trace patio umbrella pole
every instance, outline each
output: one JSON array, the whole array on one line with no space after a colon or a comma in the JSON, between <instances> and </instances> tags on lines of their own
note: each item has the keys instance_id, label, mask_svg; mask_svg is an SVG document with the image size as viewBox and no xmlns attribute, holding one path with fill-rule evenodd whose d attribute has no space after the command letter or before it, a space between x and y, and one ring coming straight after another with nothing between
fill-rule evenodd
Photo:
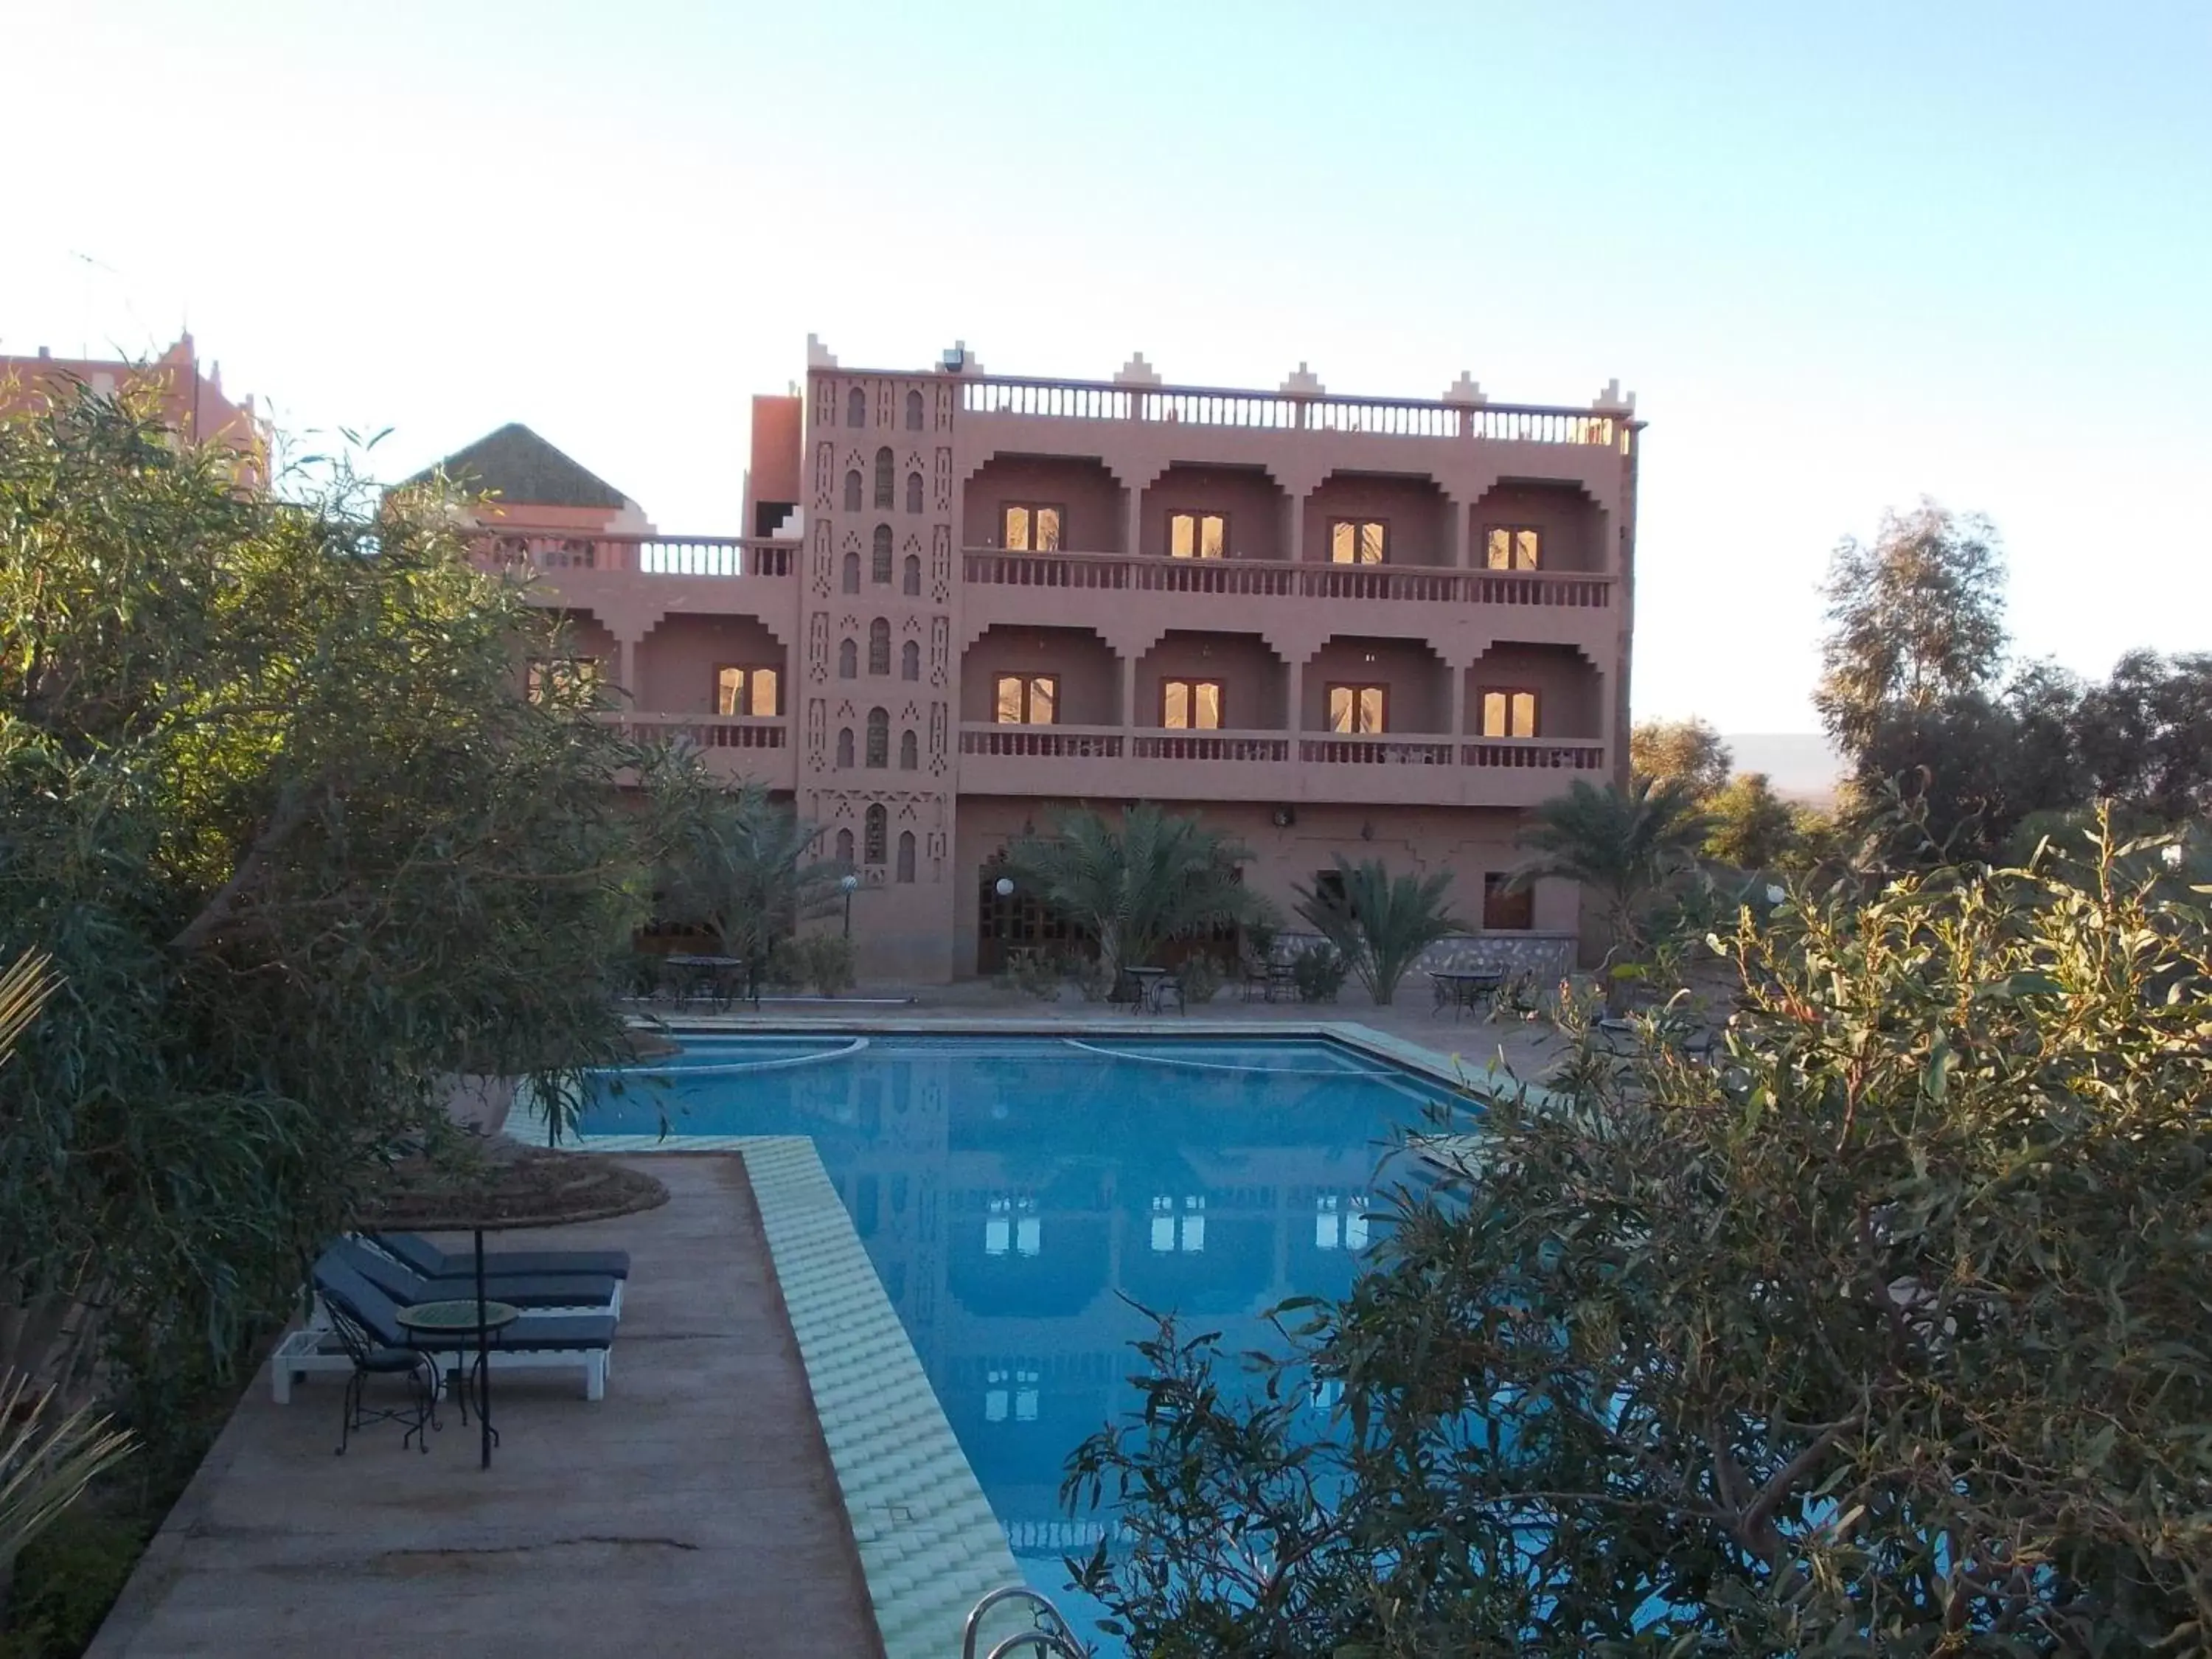
<instances>
[{"instance_id":1,"label":"patio umbrella pole","mask_svg":"<svg viewBox=\"0 0 2212 1659\"><path fill-rule=\"evenodd\" d=\"M477 1323L477 1327L481 1454L480 1468L489 1469L491 1449L491 1426L489 1421L488 1332L486 1323L486 1304L483 1229L479 1225L473 1230L475 1253L475 1282Z\"/></svg>"}]
</instances>

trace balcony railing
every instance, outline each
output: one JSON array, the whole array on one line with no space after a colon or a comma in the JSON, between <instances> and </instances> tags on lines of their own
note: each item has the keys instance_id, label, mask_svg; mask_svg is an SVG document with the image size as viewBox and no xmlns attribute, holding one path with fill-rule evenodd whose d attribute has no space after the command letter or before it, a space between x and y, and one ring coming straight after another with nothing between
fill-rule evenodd
<instances>
[{"instance_id":1,"label":"balcony railing","mask_svg":"<svg viewBox=\"0 0 2212 1659\"><path fill-rule=\"evenodd\" d=\"M1541 738L1488 738L1463 744L1461 761L1467 766L1483 768L1539 769L1600 770L1606 766L1606 747L1600 742L1569 742Z\"/></svg>"},{"instance_id":2,"label":"balcony railing","mask_svg":"<svg viewBox=\"0 0 2212 1659\"><path fill-rule=\"evenodd\" d=\"M1600 575L1488 572L1419 566L1346 566L1261 560L1192 560L1163 556L1069 552L1034 553L973 548L963 555L965 581L981 586L1231 595L1240 597L1304 597L1329 599L1602 608L1611 602L1612 580Z\"/></svg>"},{"instance_id":3,"label":"balcony railing","mask_svg":"<svg viewBox=\"0 0 2212 1659\"><path fill-rule=\"evenodd\" d=\"M1454 757L1454 744L1449 740L1411 740L1364 737L1302 738L1299 745L1299 759L1309 763L1335 764L1450 765Z\"/></svg>"},{"instance_id":4,"label":"balcony railing","mask_svg":"<svg viewBox=\"0 0 2212 1659\"><path fill-rule=\"evenodd\" d=\"M1132 734L1129 752L1136 759L1182 762L1246 763L1280 763L1289 757L1290 739L1284 735L1260 732L1173 731L1160 732L1146 732Z\"/></svg>"},{"instance_id":5,"label":"balcony railing","mask_svg":"<svg viewBox=\"0 0 2212 1659\"><path fill-rule=\"evenodd\" d=\"M624 711L611 719L633 742L684 740L700 749L781 750L788 745L788 722L781 717L704 715L691 714L653 714Z\"/></svg>"},{"instance_id":6,"label":"balcony railing","mask_svg":"<svg viewBox=\"0 0 2212 1659\"><path fill-rule=\"evenodd\" d=\"M568 535L492 532L484 532L477 540L479 557L492 564L545 571L589 570L610 573L696 576L789 576L793 570L796 544L767 539L703 537L657 538L597 534Z\"/></svg>"},{"instance_id":7,"label":"balcony railing","mask_svg":"<svg viewBox=\"0 0 2212 1659\"><path fill-rule=\"evenodd\" d=\"M1607 447L1629 453L1638 422L1623 414L1547 406L1488 404L1476 407L1435 401L1322 395L1302 396L1230 389L1129 387L1111 383L975 375L960 383L964 413L1126 422L1139 421L1268 430L1294 430Z\"/></svg>"},{"instance_id":8,"label":"balcony railing","mask_svg":"<svg viewBox=\"0 0 2212 1659\"><path fill-rule=\"evenodd\" d=\"M1125 734L1118 728L1067 726L1029 726L1009 725L969 725L961 732L961 752L982 756L1095 759L1120 757L1123 752Z\"/></svg>"}]
</instances>

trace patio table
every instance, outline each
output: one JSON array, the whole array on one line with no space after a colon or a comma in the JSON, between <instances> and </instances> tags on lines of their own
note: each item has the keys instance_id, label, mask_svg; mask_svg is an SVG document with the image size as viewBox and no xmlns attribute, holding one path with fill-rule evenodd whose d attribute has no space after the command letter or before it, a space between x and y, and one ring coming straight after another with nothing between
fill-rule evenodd
<instances>
[{"instance_id":1,"label":"patio table","mask_svg":"<svg viewBox=\"0 0 2212 1659\"><path fill-rule=\"evenodd\" d=\"M451 1348L457 1362L448 1378L448 1390L459 1404L465 1424L467 1406L465 1375L468 1345L473 1343L477 1350L477 1389L481 1439L481 1468L489 1468L491 1449L499 1437L491 1422L489 1352L489 1335L518 1321L522 1310L510 1304L475 1298L455 1298L416 1304L398 1309L394 1316L399 1324L417 1340L416 1345L436 1355Z\"/></svg>"},{"instance_id":2,"label":"patio table","mask_svg":"<svg viewBox=\"0 0 2212 1659\"><path fill-rule=\"evenodd\" d=\"M1170 969L1158 967L1141 967L1123 969L1135 984L1135 995L1133 1005L1133 1013L1159 1012L1158 996L1160 983L1168 977Z\"/></svg>"},{"instance_id":3,"label":"patio table","mask_svg":"<svg viewBox=\"0 0 2212 1659\"><path fill-rule=\"evenodd\" d=\"M1449 1006L1453 1009L1455 1019L1462 1012L1480 1008L1486 998L1494 994L1504 981L1504 970L1496 969L1473 969L1431 971L1435 994L1432 1015Z\"/></svg>"}]
</instances>

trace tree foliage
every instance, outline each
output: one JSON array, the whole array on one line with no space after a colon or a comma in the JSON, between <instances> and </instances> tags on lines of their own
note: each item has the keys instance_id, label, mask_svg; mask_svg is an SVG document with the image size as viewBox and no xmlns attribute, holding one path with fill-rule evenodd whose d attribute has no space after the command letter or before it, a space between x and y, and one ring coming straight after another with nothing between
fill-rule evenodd
<instances>
[{"instance_id":1,"label":"tree foliage","mask_svg":"<svg viewBox=\"0 0 2212 1659\"><path fill-rule=\"evenodd\" d=\"M1289 1310L1292 1351L1238 1376L1205 1334L1168 1328L1142 1352L1144 1411L1087 1443L1071 1467L1071 1500L1118 1502L1122 1542L1075 1566L1146 1655L1176 1656L2116 1654L2199 1650L2212 1624L2212 1133L2202 1109L2212 1078L2212 957L2202 896L2151 879L2157 850L2100 848L2086 877L1948 869L1792 904L1717 941L1741 987L1723 1052L1708 1064L1656 1042L1624 1060L1583 1046L1549 1094L1497 1093L1473 1136L1450 1143L1438 1188L1397 1194L1362 1278L1342 1302ZM1313 1383L1341 1398L1316 1432Z\"/></svg>"},{"instance_id":2,"label":"tree foliage","mask_svg":"<svg viewBox=\"0 0 2212 1659\"><path fill-rule=\"evenodd\" d=\"M1150 802L1126 809L1118 823L1088 808L1060 812L1048 834L1019 836L1007 849L1006 864L1014 879L1028 888L1046 907L1085 931L1097 942L1102 966L1109 971L1149 964L1164 945L1262 918L1267 906L1239 880L1239 866L1252 854L1231 836L1204 826L1195 814L1170 815Z\"/></svg>"},{"instance_id":3,"label":"tree foliage","mask_svg":"<svg viewBox=\"0 0 2212 1659\"><path fill-rule=\"evenodd\" d=\"M1690 866L1710 827L1685 779L1637 777L1628 788L1596 786L1579 778L1531 811L1518 841L1529 855L1516 869L1514 878L1523 884L1547 877L1575 880L1597 898L1603 920L1618 947L1637 955L1648 945L1644 919L1650 902Z\"/></svg>"},{"instance_id":4,"label":"tree foliage","mask_svg":"<svg viewBox=\"0 0 2212 1659\"><path fill-rule=\"evenodd\" d=\"M583 687L522 696L522 658L560 648L520 586L471 568L447 502L422 491L379 498L341 465L287 475L283 495L235 483L224 457L181 444L139 404L88 395L57 411L0 422L0 951L49 951L59 988L0 1079L0 1304L86 1340L95 1333L141 1428L232 1364L253 1331L289 1310L307 1256L340 1224L393 1149L441 1132L444 1078L462 1067L507 1072L617 1051L604 970L639 912L642 886L633 824L613 784L638 759L595 714ZM56 1307L99 1310L99 1319L53 1320Z\"/></svg>"},{"instance_id":5,"label":"tree foliage","mask_svg":"<svg viewBox=\"0 0 2212 1659\"><path fill-rule=\"evenodd\" d=\"M1296 912L1325 938L1358 976L1378 1006L1391 1004L1399 983L1429 945L1468 928L1449 908L1452 873L1441 870L1425 878L1408 872L1392 877L1381 860L1364 860L1355 866L1337 854L1333 858L1340 884L1336 890L1296 887Z\"/></svg>"},{"instance_id":6,"label":"tree foliage","mask_svg":"<svg viewBox=\"0 0 2212 1659\"><path fill-rule=\"evenodd\" d=\"M1704 804L1722 790L1732 774L1734 754L1717 730L1701 717L1684 720L1644 722L1634 726L1631 739L1631 765L1635 775L1656 780L1681 780L1693 799Z\"/></svg>"},{"instance_id":7,"label":"tree foliage","mask_svg":"<svg viewBox=\"0 0 2212 1659\"><path fill-rule=\"evenodd\" d=\"M1797 848L1798 817L1790 804L1774 793L1765 773L1737 774L1704 803L1710 822L1703 848L1705 857L1742 869L1774 869L1790 866Z\"/></svg>"},{"instance_id":8,"label":"tree foliage","mask_svg":"<svg viewBox=\"0 0 2212 1659\"><path fill-rule=\"evenodd\" d=\"M840 881L848 872L843 863L817 855L820 827L800 818L789 805L775 801L765 787L750 781L726 790L702 774L687 769L659 790L666 802L662 886L665 919L709 927L720 935L725 952L744 962L748 983L757 983L778 945L805 921L830 915L840 902Z\"/></svg>"}]
</instances>

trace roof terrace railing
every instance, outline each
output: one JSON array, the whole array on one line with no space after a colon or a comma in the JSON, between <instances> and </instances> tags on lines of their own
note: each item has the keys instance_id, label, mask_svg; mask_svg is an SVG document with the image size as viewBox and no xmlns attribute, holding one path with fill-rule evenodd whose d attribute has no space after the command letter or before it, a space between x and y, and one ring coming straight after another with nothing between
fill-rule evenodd
<instances>
[{"instance_id":1,"label":"roof terrace railing","mask_svg":"<svg viewBox=\"0 0 2212 1659\"><path fill-rule=\"evenodd\" d=\"M574 533L508 532L492 529L483 532L477 540L479 556L490 563L546 571L586 569L608 573L701 576L790 576L797 544L765 538L699 537L652 538L592 532Z\"/></svg>"},{"instance_id":2,"label":"roof terrace railing","mask_svg":"<svg viewBox=\"0 0 2212 1659\"><path fill-rule=\"evenodd\" d=\"M1638 422L1625 413L1549 406L1457 403L1319 394L1310 396L1214 388L1146 388L1099 382L977 375L961 380L962 411L975 415L1006 415L1081 420L1158 422L1209 427L1599 447L1630 453Z\"/></svg>"}]
</instances>

